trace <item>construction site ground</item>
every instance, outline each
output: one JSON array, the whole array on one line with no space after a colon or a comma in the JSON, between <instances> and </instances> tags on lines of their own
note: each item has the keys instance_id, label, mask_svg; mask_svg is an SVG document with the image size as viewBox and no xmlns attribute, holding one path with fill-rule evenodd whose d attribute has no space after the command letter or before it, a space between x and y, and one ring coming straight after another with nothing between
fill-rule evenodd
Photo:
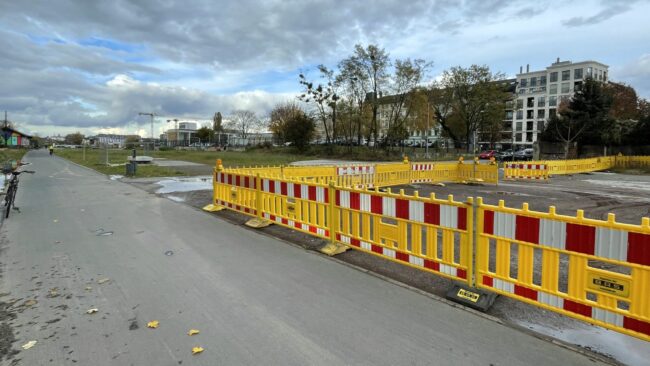
<instances>
[{"instance_id":1,"label":"construction site ground","mask_svg":"<svg viewBox=\"0 0 650 366\"><path fill-rule=\"evenodd\" d=\"M558 176L546 181L502 181L497 185L477 184L473 185L457 184L434 185L424 184L393 187L393 191L402 189L409 194L417 190L422 197L434 193L441 198L451 195L457 200L464 200L468 197L483 197L486 204L497 204L499 200L504 200L507 207L519 208L526 202L531 210L548 212L549 206L555 206L559 214L575 215L577 209L583 209L586 218L607 219L608 213L614 213L618 222L640 224L641 218L650 216L650 175L619 174L608 172L596 172L569 176ZM511 326L580 347L591 352L596 352L617 362L631 365L644 364L650 357L650 345L646 342L595 326L590 325L543 309L501 296L495 302L488 312ZM335 258L373 273L381 275L429 293L443 297L451 285L451 281L435 275L354 250L348 250ZM177 202L200 208L211 202L211 176L202 177L159 179L152 178L123 180L154 194L162 195ZM308 250L317 250L325 244L323 240L275 225L260 230L269 235L279 238ZM236 225L242 225L251 217L231 211L225 210L213 214L216 219L226 220Z\"/></svg>"}]
</instances>

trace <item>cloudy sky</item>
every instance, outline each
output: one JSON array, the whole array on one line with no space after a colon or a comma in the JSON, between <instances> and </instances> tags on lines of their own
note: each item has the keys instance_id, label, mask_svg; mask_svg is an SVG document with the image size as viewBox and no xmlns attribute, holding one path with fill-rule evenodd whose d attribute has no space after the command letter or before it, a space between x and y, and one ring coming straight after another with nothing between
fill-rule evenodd
<instances>
[{"instance_id":1,"label":"cloudy sky","mask_svg":"<svg viewBox=\"0 0 650 366\"><path fill-rule=\"evenodd\" d=\"M113 132L149 134L149 117L139 117L138 112L154 112L162 116L156 119L156 135L165 129L169 118L210 118L217 110L226 115L234 109L250 109L264 115L278 102L294 98L299 88L296 74L322 63L332 66L350 54L356 43L381 45L394 58L422 58L433 62L432 77L454 65L487 64L494 70L514 75L521 65L531 64L531 69L543 69L556 59L579 61L590 59L609 64L611 79L631 84L645 99L650 97L650 0L536 1L497 0L370 0L366 1L254 0L110 0L36 0L24 1L2 0L0 6L0 111L6 109L20 129L45 136L50 134Z\"/></svg>"}]
</instances>

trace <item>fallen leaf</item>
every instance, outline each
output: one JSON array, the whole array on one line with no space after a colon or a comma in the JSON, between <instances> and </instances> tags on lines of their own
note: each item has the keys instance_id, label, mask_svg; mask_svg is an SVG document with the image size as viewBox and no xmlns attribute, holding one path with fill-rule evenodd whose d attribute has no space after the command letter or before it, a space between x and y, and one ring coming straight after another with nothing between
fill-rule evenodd
<instances>
[{"instance_id":1,"label":"fallen leaf","mask_svg":"<svg viewBox=\"0 0 650 366\"><path fill-rule=\"evenodd\" d=\"M86 291L91 291L92 289L92 287L90 286L88 286L86 287L85 288Z\"/></svg>"},{"instance_id":2,"label":"fallen leaf","mask_svg":"<svg viewBox=\"0 0 650 366\"><path fill-rule=\"evenodd\" d=\"M33 347L37 342L36 340L33 340L26 343L27 344L22 345L22 348L25 350L27 350Z\"/></svg>"},{"instance_id":3,"label":"fallen leaf","mask_svg":"<svg viewBox=\"0 0 650 366\"><path fill-rule=\"evenodd\" d=\"M30 307L38 303L37 302L37 301L33 299L29 299L31 300L26 300L23 304L23 306L28 306Z\"/></svg>"},{"instance_id":4,"label":"fallen leaf","mask_svg":"<svg viewBox=\"0 0 650 366\"><path fill-rule=\"evenodd\" d=\"M193 347L192 350L192 354L195 355L200 353L204 351L205 350L201 347L199 346L197 347Z\"/></svg>"},{"instance_id":5,"label":"fallen leaf","mask_svg":"<svg viewBox=\"0 0 650 366\"><path fill-rule=\"evenodd\" d=\"M92 309L88 309L86 313L89 314L93 314L97 312L98 312L98 308L90 308Z\"/></svg>"},{"instance_id":6,"label":"fallen leaf","mask_svg":"<svg viewBox=\"0 0 650 366\"><path fill-rule=\"evenodd\" d=\"M103 284L111 280L108 278L103 278L101 279L100 279L96 282L99 284Z\"/></svg>"},{"instance_id":7,"label":"fallen leaf","mask_svg":"<svg viewBox=\"0 0 650 366\"><path fill-rule=\"evenodd\" d=\"M188 333L189 336L192 336L200 333L200 331L195 329L190 329Z\"/></svg>"},{"instance_id":8,"label":"fallen leaf","mask_svg":"<svg viewBox=\"0 0 650 366\"><path fill-rule=\"evenodd\" d=\"M159 321L155 320L154 320L147 323L147 327L150 328L154 329L158 328L159 324Z\"/></svg>"}]
</instances>

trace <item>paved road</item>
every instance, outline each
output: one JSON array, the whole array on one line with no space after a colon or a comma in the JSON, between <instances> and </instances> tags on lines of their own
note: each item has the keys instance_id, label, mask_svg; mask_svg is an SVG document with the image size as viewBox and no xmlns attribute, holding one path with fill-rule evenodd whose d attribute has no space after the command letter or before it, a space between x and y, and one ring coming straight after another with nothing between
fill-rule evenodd
<instances>
[{"instance_id":1,"label":"paved road","mask_svg":"<svg viewBox=\"0 0 650 366\"><path fill-rule=\"evenodd\" d=\"M599 364L584 356L325 258L251 231L221 221L208 214L154 195L37 151L27 155L37 173L22 179L17 199L21 212L11 216L3 225L2 282L3 301L17 300L17 318L11 322L18 340L14 347L36 339L37 345L16 355L20 365L341 365L491 365L539 364L544 365L590 365ZM159 329L146 329L147 321L159 320ZM206 351L192 357L191 347L202 346ZM202 332L192 337L185 335L191 327ZM98 308L97 314L85 314L90 308ZM32 298L36 304L20 305ZM100 285L98 279L110 278Z\"/></svg>"}]
</instances>

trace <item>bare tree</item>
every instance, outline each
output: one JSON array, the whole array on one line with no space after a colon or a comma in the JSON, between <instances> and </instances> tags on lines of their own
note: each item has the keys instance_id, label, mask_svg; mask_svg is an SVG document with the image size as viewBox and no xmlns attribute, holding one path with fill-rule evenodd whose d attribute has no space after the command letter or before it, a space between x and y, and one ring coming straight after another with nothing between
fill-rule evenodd
<instances>
[{"instance_id":1,"label":"bare tree","mask_svg":"<svg viewBox=\"0 0 650 366\"><path fill-rule=\"evenodd\" d=\"M390 65L390 61L388 53L376 45L369 45L365 48L357 44L353 55L349 59L351 63L355 64L355 69L362 71L364 76L362 81L367 82L368 87L367 91L372 93L369 102L372 107L372 117L370 129L370 133L373 137L375 143L377 142L379 130L378 125L379 94L383 92L388 75L387 69Z\"/></svg>"},{"instance_id":2,"label":"bare tree","mask_svg":"<svg viewBox=\"0 0 650 366\"><path fill-rule=\"evenodd\" d=\"M258 118L254 112L246 110L236 110L231 113L229 122L229 126L234 129L238 131L243 139L247 139L250 134L255 131L262 127L262 121Z\"/></svg>"},{"instance_id":3,"label":"bare tree","mask_svg":"<svg viewBox=\"0 0 650 366\"><path fill-rule=\"evenodd\" d=\"M282 142L286 142L287 134L287 128L289 121L294 120L297 116L307 114L294 102L286 102L278 104L274 107L270 114L269 123L269 128L274 135L276 140Z\"/></svg>"},{"instance_id":4,"label":"bare tree","mask_svg":"<svg viewBox=\"0 0 650 366\"><path fill-rule=\"evenodd\" d=\"M328 144L336 139L336 108L339 97L336 91L334 72L323 65L318 65L321 76L326 82L325 84L314 84L314 82L308 81L303 73L299 73L299 82L304 88L303 93L297 98L306 103L313 103L316 108L318 117L322 123L325 134L326 140Z\"/></svg>"}]
</instances>

